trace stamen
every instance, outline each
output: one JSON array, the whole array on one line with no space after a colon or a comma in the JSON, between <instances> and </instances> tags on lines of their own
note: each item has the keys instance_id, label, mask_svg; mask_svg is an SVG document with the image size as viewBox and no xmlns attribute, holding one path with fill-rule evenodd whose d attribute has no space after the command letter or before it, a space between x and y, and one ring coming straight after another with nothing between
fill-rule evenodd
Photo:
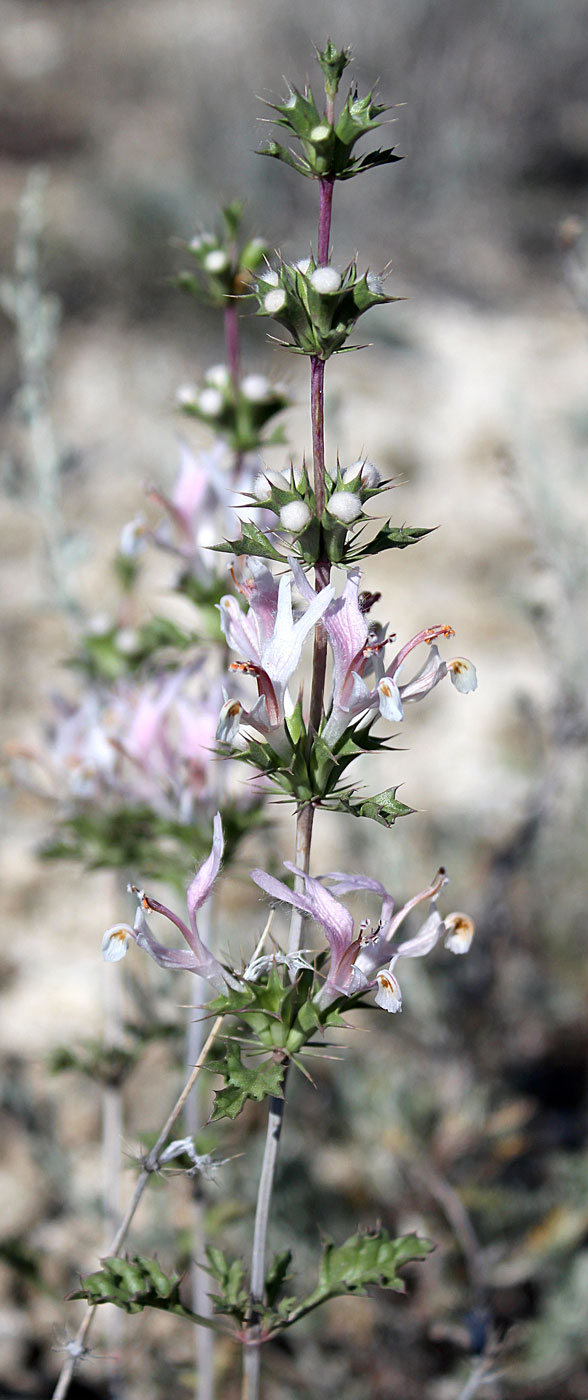
<instances>
[{"instance_id":1,"label":"stamen","mask_svg":"<svg viewBox=\"0 0 588 1400\"><path fill-rule=\"evenodd\" d=\"M365 658L384 649L387 644L395 640L396 634L390 634L382 640L378 642L375 641L371 642L369 641L363 649L362 654Z\"/></svg>"},{"instance_id":2,"label":"stamen","mask_svg":"<svg viewBox=\"0 0 588 1400\"><path fill-rule=\"evenodd\" d=\"M235 661L230 663L229 669L234 672L238 672L249 675L258 676L260 673L260 667L251 662L241 661Z\"/></svg>"},{"instance_id":3,"label":"stamen","mask_svg":"<svg viewBox=\"0 0 588 1400\"><path fill-rule=\"evenodd\" d=\"M437 637L442 636L448 639L455 636L455 630L449 625L445 624L445 625L436 626L426 629L424 637L424 641L430 645Z\"/></svg>"}]
</instances>

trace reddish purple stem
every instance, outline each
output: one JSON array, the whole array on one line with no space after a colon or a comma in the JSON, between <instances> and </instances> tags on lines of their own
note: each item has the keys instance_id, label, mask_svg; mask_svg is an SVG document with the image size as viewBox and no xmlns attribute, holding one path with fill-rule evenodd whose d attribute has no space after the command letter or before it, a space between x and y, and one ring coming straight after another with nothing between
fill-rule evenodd
<instances>
[{"instance_id":1,"label":"reddish purple stem","mask_svg":"<svg viewBox=\"0 0 588 1400\"><path fill-rule=\"evenodd\" d=\"M319 180L319 212L317 258L318 265L328 264L329 258L331 220L334 183L332 179L324 178Z\"/></svg>"}]
</instances>

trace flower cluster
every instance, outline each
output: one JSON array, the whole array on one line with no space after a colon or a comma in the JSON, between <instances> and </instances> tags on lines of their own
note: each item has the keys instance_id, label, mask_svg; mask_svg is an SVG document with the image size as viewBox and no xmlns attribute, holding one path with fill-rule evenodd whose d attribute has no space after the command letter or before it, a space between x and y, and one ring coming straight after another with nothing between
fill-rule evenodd
<instances>
[{"instance_id":1,"label":"flower cluster","mask_svg":"<svg viewBox=\"0 0 588 1400\"><path fill-rule=\"evenodd\" d=\"M299 563L292 559L291 568L277 583L268 566L254 559L247 560L237 587L249 604L245 614L234 596L225 596L220 601L221 625L229 648L240 656L231 668L255 679L259 698L248 711L238 702L228 701L223 708L217 736L225 743L232 743L244 722L266 735L283 729L285 716L294 706L287 687L300 663L303 642L320 620L326 632L332 656L332 685L322 732L323 741L332 748L355 719L372 717L377 713L394 724L403 720L405 703L425 698L446 675L463 694L476 688L476 673L471 661L458 657L445 661L440 654L435 640L453 636L453 629L444 623L422 629L386 661L386 648L393 640L378 623L367 620L374 596L362 591L360 569L349 569L343 590L337 598L332 583L316 593ZM400 679L408 656L419 646L426 646L429 654L418 672L408 680ZM292 606L293 582L307 608L295 621Z\"/></svg>"},{"instance_id":2,"label":"flower cluster","mask_svg":"<svg viewBox=\"0 0 588 1400\"><path fill-rule=\"evenodd\" d=\"M257 279L255 290L259 305L258 314L277 320L291 335L292 343L286 342L288 349L324 360L342 349L360 316L375 306L398 300L385 294L382 276L368 272L359 275L356 261L351 262L341 273L332 265L317 265L314 258L310 257L294 264L282 263L277 271L269 268Z\"/></svg>"},{"instance_id":3,"label":"flower cluster","mask_svg":"<svg viewBox=\"0 0 588 1400\"><path fill-rule=\"evenodd\" d=\"M285 861L286 868L303 884L303 893L291 890L286 884L258 868L251 871L251 878L274 902L287 903L315 921L324 932L331 953L325 977L321 967L313 978L310 991L319 1013L336 1002L351 1001L373 990L376 1004L391 1013L402 1009L402 993L394 970L399 960L426 957L443 937L446 948L457 955L468 952L475 928L470 917L457 911L442 917L437 908L438 896L448 880L442 868L429 885L396 910L394 900L381 882L374 878L334 872L317 879ZM310 950L284 955L278 952L255 959L240 973L221 964L204 943L199 933L195 915L209 897L220 868L223 851L222 817L216 813L212 850L194 876L187 893L188 923L166 906L132 886L138 897L138 907L134 926L120 923L106 930L101 944L104 959L118 962L126 953L131 940L164 969L189 971L210 982L217 991L238 990L243 982L254 982L282 964L293 981L303 972L315 973ZM360 891L375 895L381 900L380 918L375 928L364 918L356 932L352 915L337 896ZM149 913L162 915L181 932L187 947L170 949L155 938L146 920ZM428 915L414 936L399 943L397 933L411 911L428 901ZM308 1039L316 1027L311 1020Z\"/></svg>"}]
</instances>

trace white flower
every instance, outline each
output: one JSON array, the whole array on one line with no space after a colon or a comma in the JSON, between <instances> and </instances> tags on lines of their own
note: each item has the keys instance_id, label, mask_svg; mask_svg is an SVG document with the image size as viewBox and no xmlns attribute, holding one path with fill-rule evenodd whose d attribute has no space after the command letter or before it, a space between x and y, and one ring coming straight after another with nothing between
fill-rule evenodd
<instances>
[{"instance_id":1,"label":"white flower","mask_svg":"<svg viewBox=\"0 0 588 1400\"><path fill-rule=\"evenodd\" d=\"M475 929L474 921L469 916L459 912L453 912L444 919L443 924L447 931L447 935L444 941L445 948L457 955L462 955L468 952L474 935Z\"/></svg>"},{"instance_id":2,"label":"white flower","mask_svg":"<svg viewBox=\"0 0 588 1400\"><path fill-rule=\"evenodd\" d=\"M310 278L311 286L320 294L336 293L341 287L341 275L333 266L322 266L317 268L312 274Z\"/></svg>"},{"instance_id":3,"label":"white flower","mask_svg":"<svg viewBox=\"0 0 588 1400\"><path fill-rule=\"evenodd\" d=\"M226 271L229 266L229 258L224 248L212 249L205 257L203 264L206 271L213 274L217 274Z\"/></svg>"},{"instance_id":4,"label":"white flower","mask_svg":"<svg viewBox=\"0 0 588 1400\"><path fill-rule=\"evenodd\" d=\"M450 674L450 678L453 684L460 693L467 693L475 691L477 687L477 676L476 669L473 663L466 658L458 657L447 662L447 668Z\"/></svg>"},{"instance_id":5,"label":"white flower","mask_svg":"<svg viewBox=\"0 0 588 1400\"><path fill-rule=\"evenodd\" d=\"M308 524L311 518L311 513L306 503L300 500L290 502L284 505L280 511L280 521L283 527L289 531L296 534L302 532Z\"/></svg>"},{"instance_id":6,"label":"white flower","mask_svg":"<svg viewBox=\"0 0 588 1400\"><path fill-rule=\"evenodd\" d=\"M198 407L202 413L209 417L217 417L222 412L223 406L223 396L219 389L215 387L211 387L202 390L199 394L197 399Z\"/></svg>"},{"instance_id":7,"label":"white flower","mask_svg":"<svg viewBox=\"0 0 588 1400\"><path fill-rule=\"evenodd\" d=\"M245 376L242 381L241 386L241 390L244 397L253 403L265 403L271 396L271 386L269 380L265 375L252 373Z\"/></svg>"},{"instance_id":8,"label":"white flower","mask_svg":"<svg viewBox=\"0 0 588 1400\"><path fill-rule=\"evenodd\" d=\"M380 473L377 468L369 458L364 459L359 459L346 468L343 474L343 480L346 484L357 479L358 474L362 485L368 489L372 489L378 485L380 481Z\"/></svg>"},{"instance_id":9,"label":"white flower","mask_svg":"<svg viewBox=\"0 0 588 1400\"><path fill-rule=\"evenodd\" d=\"M358 494L346 491L335 491L327 504L327 512L342 523L348 525L357 520L362 513L362 503Z\"/></svg>"},{"instance_id":10,"label":"white flower","mask_svg":"<svg viewBox=\"0 0 588 1400\"><path fill-rule=\"evenodd\" d=\"M282 310L286 302L286 292L282 289L278 287L274 290L268 292L264 298L263 306L266 312L271 315L275 315Z\"/></svg>"}]
</instances>

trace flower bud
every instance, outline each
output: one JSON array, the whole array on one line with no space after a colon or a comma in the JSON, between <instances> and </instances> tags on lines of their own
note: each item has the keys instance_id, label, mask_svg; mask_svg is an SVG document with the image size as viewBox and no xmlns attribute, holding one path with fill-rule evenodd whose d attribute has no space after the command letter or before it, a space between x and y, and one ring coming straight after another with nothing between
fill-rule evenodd
<instances>
[{"instance_id":1,"label":"flower bud","mask_svg":"<svg viewBox=\"0 0 588 1400\"><path fill-rule=\"evenodd\" d=\"M281 508L280 515L280 521L283 527L289 531L295 534L301 533L307 526L311 518L311 513L306 503L300 500L296 500L288 503Z\"/></svg>"},{"instance_id":2,"label":"flower bud","mask_svg":"<svg viewBox=\"0 0 588 1400\"><path fill-rule=\"evenodd\" d=\"M204 376L206 383L214 386L220 389L227 387L229 383L230 377L227 367L223 364L217 364L209 368L206 372Z\"/></svg>"},{"instance_id":3,"label":"flower bud","mask_svg":"<svg viewBox=\"0 0 588 1400\"><path fill-rule=\"evenodd\" d=\"M341 287L341 276L337 269L330 266L322 266L315 269L310 278L311 284L315 290L320 294L336 293Z\"/></svg>"},{"instance_id":4,"label":"flower bud","mask_svg":"<svg viewBox=\"0 0 588 1400\"><path fill-rule=\"evenodd\" d=\"M288 484L283 474L277 471L267 468L264 472L259 474L255 480L253 490L257 500L262 503L270 499L272 494L272 489L274 486L280 489L288 489Z\"/></svg>"},{"instance_id":5,"label":"flower bud","mask_svg":"<svg viewBox=\"0 0 588 1400\"><path fill-rule=\"evenodd\" d=\"M320 143L328 140L332 134L332 127L326 124L320 124L311 130L309 139L314 143Z\"/></svg>"},{"instance_id":6,"label":"flower bud","mask_svg":"<svg viewBox=\"0 0 588 1400\"><path fill-rule=\"evenodd\" d=\"M304 275L306 275L311 267L312 263L310 257L298 260L294 265L296 269Z\"/></svg>"},{"instance_id":7,"label":"flower bud","mask_svg":"<svg viewBox=\"0 0 588 1400\"><path fill-rule=\"evenodd\" d=\"M192 406L196 403L197 393L195 385L185 384L178 387L175 396L176 402L179 407L185 407Z\"/></svg>"},{"instance_id":8,"label":"flower bud","mask_svg":"<svg viewBox=\"0 0 588 1400\"><path fill-rule=\"evenodd\" d=\"M130 627L121 627L116 636L116 641L118 649L122 654L131 656L137 651L140 644L140 638L137 629Z\"/></svg>"},{"instance_id":9,"label":"flower bud","mask_svg":"<svg viewBox=\"0 0 588 1400\"><path fill-rule=\"evenodd\" d=\"M189 247L192 251L197 252L201 250L201 249L214 243L215 239L212 233L201 232L201 233L195 235L190 241Z\"/></svg>"},{"instance_id":10,"label":"flower bud","mask_svg":"<svg viewBox=\"0 0 588 1400\"><path fill-rule=\"evenodd\" d=\"M264 273L262 278L263 282L272 287L279 287L280 281L278 273L274 269L268 268Z\"/></svg>"},{"instance_id":11,"label":"flower bud","mask_svg":"<svg viewBox=\"0 0 588 1400\"><path fill-rule=\"evenodd\" d=\"M341 523L347 525L352 524L362 513L362 503L358 494L346 491L335 491L327 504L328 513Z\"/></svg>"},{"instance_id":12,"label":"flower bud","mask_svg":"<svg viewBox=\"0 0 588 1400\"><path fill-rule=\"evenodd\" d=\"M370 459L359 459L347 467L343 473L343 482L348 483L356 480L359 474L362 487L369 489L374 489L379 483L381 478L378 470Z\"/></svg>"},{"instance_id":13,"label":"flower bud","mask_svg":"<svg viewBox=\"0 0 588 1400\"><path fill-rule=\"evenodd\" d=\"M241 392L246 399L253 403L264 403L271 397L272 389L270 382L265 375L251 373L244 377L241 384Z\"/></svg>"},{"instance_id":14,"label":"flower bud","mask_svg":"<svg viewBox=\"0 0 588 1400\"><path fill-rule=\"evenodd\" d=\"M282 310L286 303L286 294L284 290L280 288L276 288L265 295L263 305L266 312L271 315L275 315Z\"/></svg>"},{"instance_id":15,"label":"flower bud","mask_svg":"<svg viewBox=\"0 0 588 1400\"><path fill-rule=\"evenodd\" d=\"M197 405L201 413L208 417L218 417L222 411L223 407L223 397L219 389L214 387L203 389L199 394L197 400Z\"/></svg>"},{"instance_id":16,"label":"flower bud","mask_svg":"<svg viewBox=\"0 0 588 1400\"><path fill-rule=\"evenodd\" d=\"M221 248L217 248L210 251L205 257L203 261L204 269L211 274L220 274L226 271L229 266L229 257L225 250Z\"/></svg>"}]
</instances>

